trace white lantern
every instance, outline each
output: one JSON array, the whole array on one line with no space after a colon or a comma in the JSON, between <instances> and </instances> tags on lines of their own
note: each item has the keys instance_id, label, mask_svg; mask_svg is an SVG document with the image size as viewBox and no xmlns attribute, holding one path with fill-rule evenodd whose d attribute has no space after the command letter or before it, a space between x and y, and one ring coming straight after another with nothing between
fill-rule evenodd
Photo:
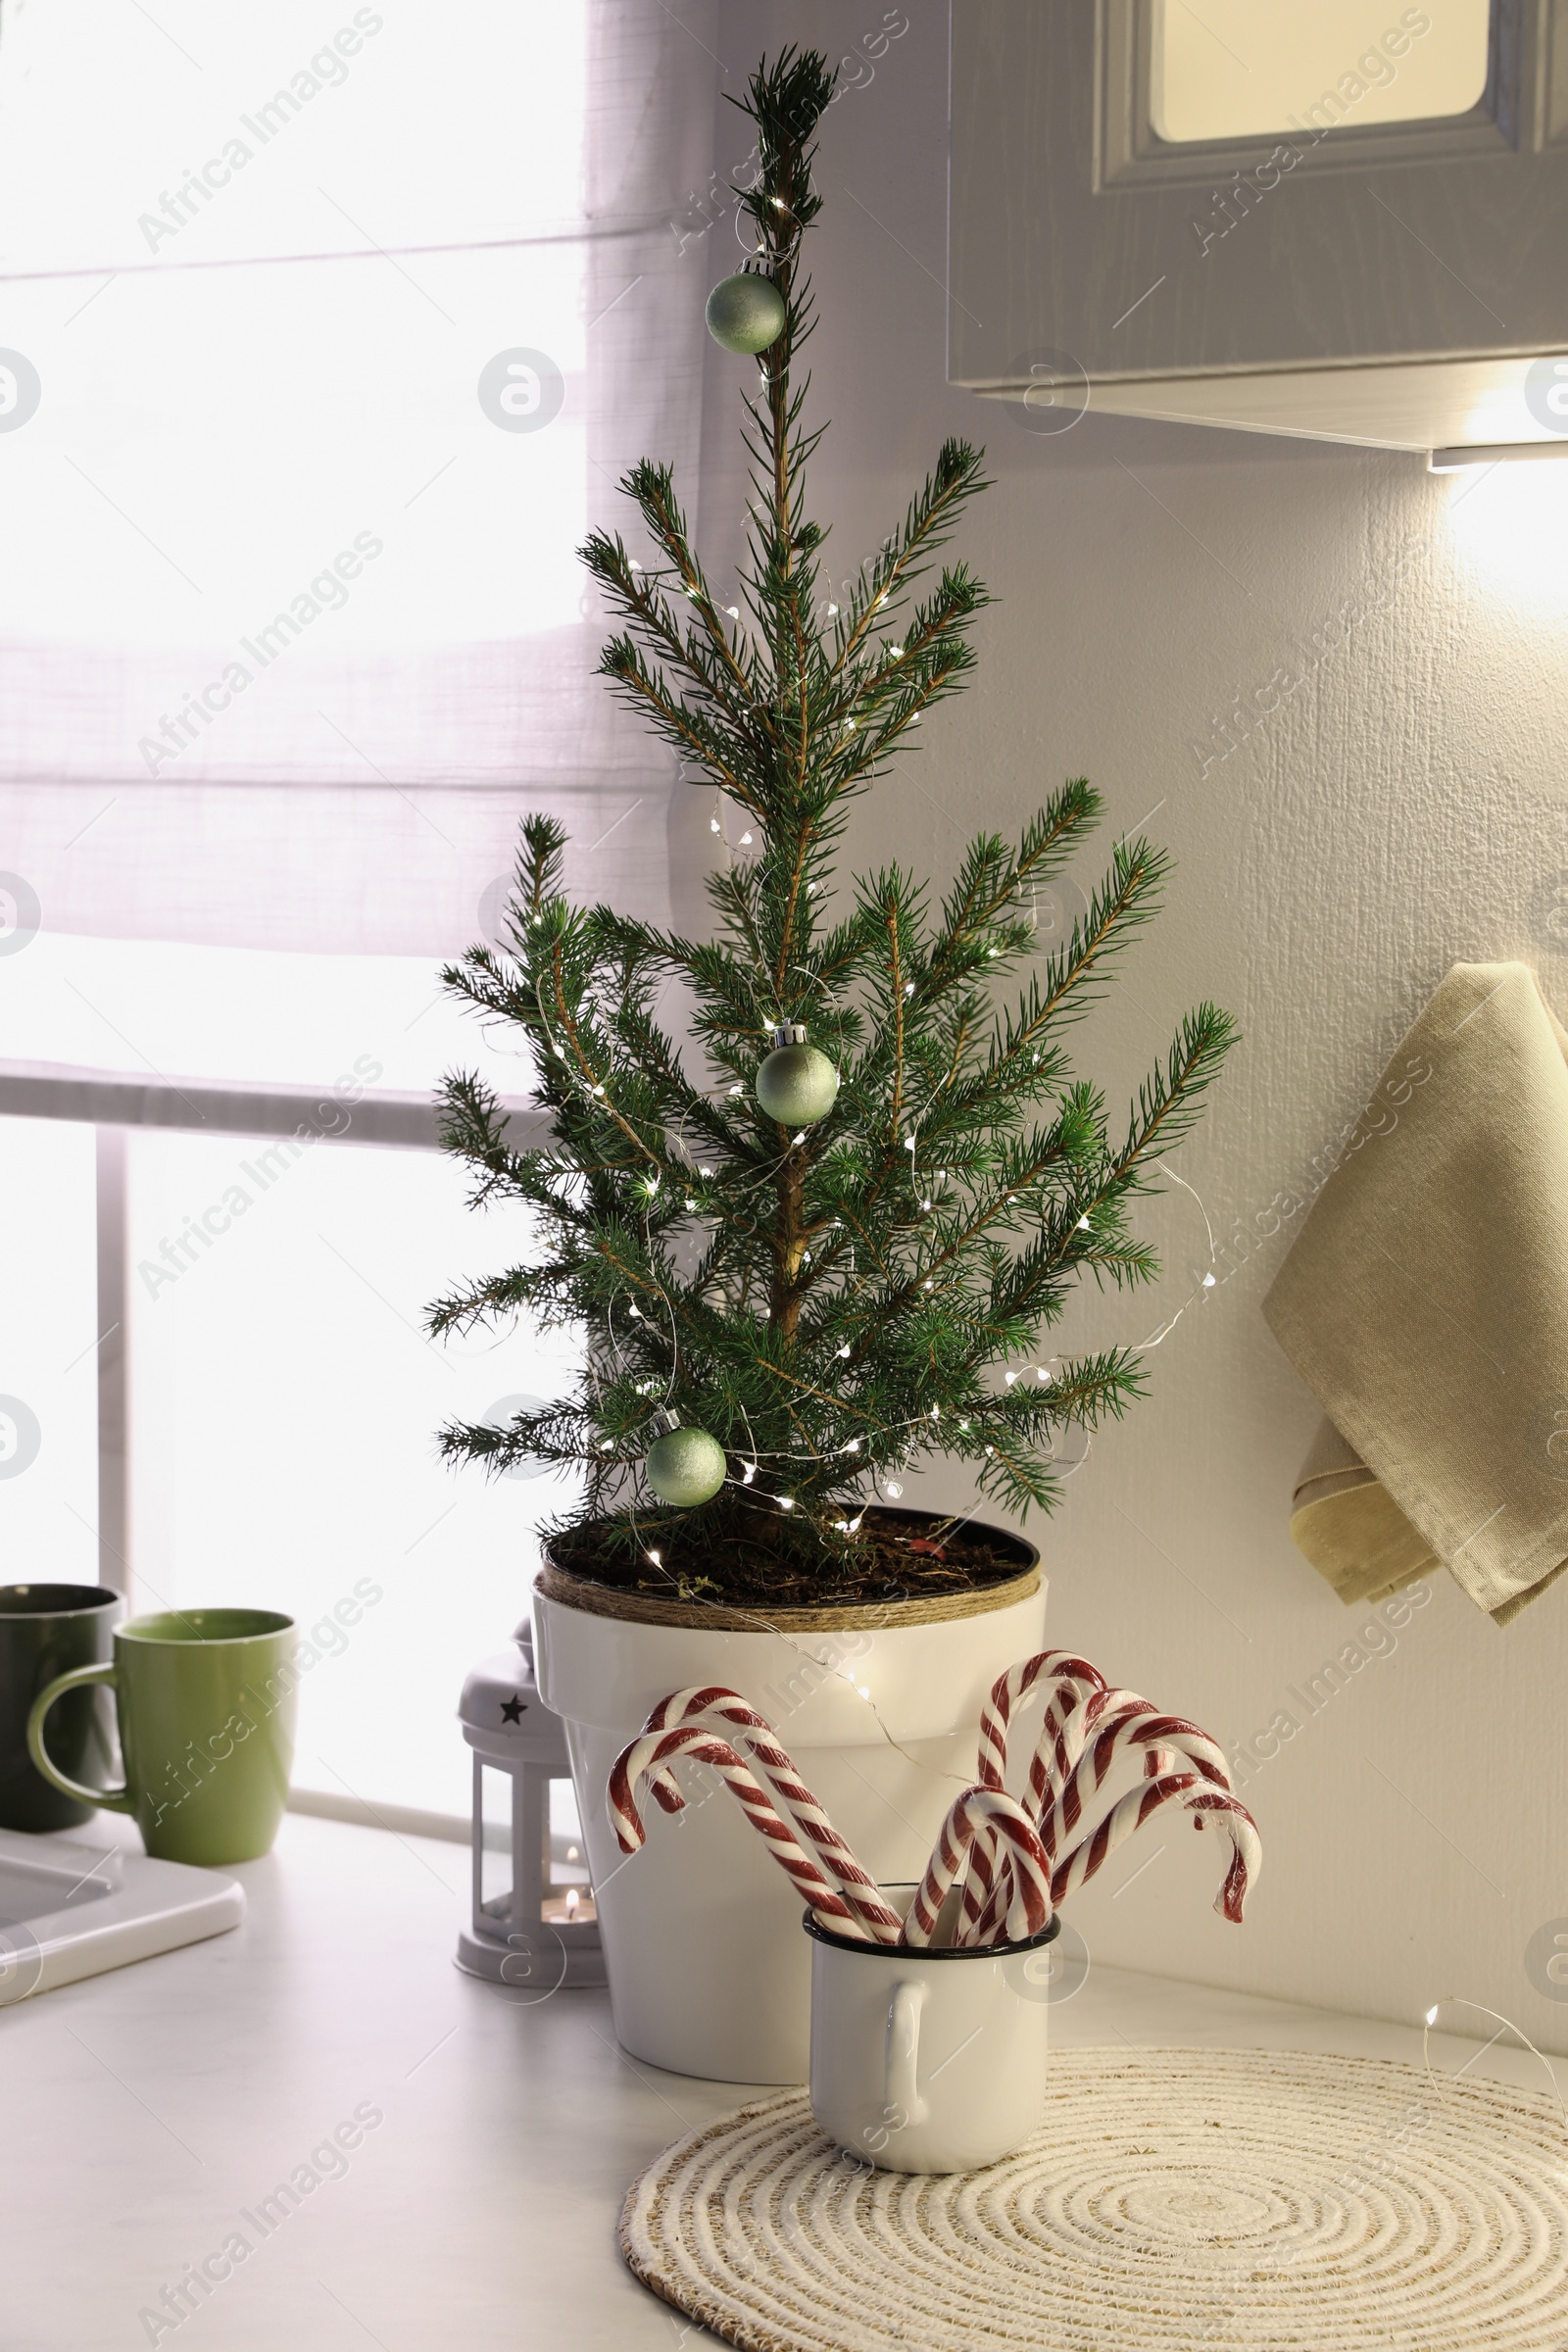
<instances>
[{"instance_id":1,"label":"white lantern","mask_svg":"<svg viewBox=\"0 0 1568 2352\"><path fill-rule=\"evenodd\" d=\"M473 1751L471 1922L459 1934L457 1961L466 1972L543 1997L563 1986L604 1985L608 1982L582 1838L561 1831L552 1836L550 1784L571 1780L564 1724L541 1702L534 1676L531 1626L525 1622L507 1650L473 1668L465 1681L459 1711L465 1738ZM486 1900L484 1892L485 1771L503 1773L510 1783L511 1888Z\"/></svg>"}]
</instances>

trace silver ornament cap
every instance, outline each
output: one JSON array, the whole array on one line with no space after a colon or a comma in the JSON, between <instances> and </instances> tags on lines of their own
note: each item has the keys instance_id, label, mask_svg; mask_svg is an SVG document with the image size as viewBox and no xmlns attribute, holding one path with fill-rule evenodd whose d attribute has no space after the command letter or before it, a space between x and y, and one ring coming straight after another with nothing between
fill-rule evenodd
<instances>
[{"instance_id":1,"label":"silver ornament cap","mask_svg":"<svg viewBox=\"0 0 1568 2352\"><path fill-rule=\"evenodd\" d=\"M662 1407L654 1420L663 1427L647 1451L644 1466L649 1485L661 1500L678 1507L695 1507L712 1498L723 1485L727 1467L724 1449L710 1434L699 1427L682 1425Z\"/></svg>"},{"instance_id":2,"label":"silver ornament cap","mask_svg":"<svg viewBox=\"0 0 1568 2352\"><path fill-rule=\"evenodd\" d=\"M828 1055L809 1044L804 1023L783 1023L773 1031L773 1049L760 1066L757 1077L757 1095L763 1111L783 1124L794 1127L813 1124L826 1116L833 1106L840 1086L839 1071Z\"/></svg>"},{"instance_id":3,"label":"silver ornament cap","mask_svg":"<svg viewBox=\"0 0 1568 2352\"><path fill-rule=\"evenodd\" d=\"M784 301L772 279L755 272L742 272L724 278L713 288L708 300L706 316L710 334L723 349L736 354L755 355L769 347L783 330L787 315Z\"/></svg>"}]
</instances>

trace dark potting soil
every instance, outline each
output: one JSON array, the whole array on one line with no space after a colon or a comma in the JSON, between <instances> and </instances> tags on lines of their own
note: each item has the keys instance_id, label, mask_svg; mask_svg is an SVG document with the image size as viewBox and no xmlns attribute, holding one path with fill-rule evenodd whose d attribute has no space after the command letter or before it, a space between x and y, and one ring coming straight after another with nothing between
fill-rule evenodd
<instances>
[{"instance_id":1,"label":"dark potting soil","mask_svg":"<svg viewBox=\"0 0 1568 2352\"><path fill-rule=\"evenodd\" d=\"M548 1556L565 1572L612 1590L676 1600L748 1608L874 1605L984 1592L1025 1573L1033 1555L1023 1541L972 1522L943 1519L932 1513L869 1509L854 1542L826 1556L780 1550L768 1540L778 1522L769 1518L755 1538L740 1530L726 1541L682 1544L679 1531L650 1531L646 1541L662 1555L658 1565L625 1544L623 1530L593 1524L560 1532L549 1540Z\"/></svg>"}]
</instances>

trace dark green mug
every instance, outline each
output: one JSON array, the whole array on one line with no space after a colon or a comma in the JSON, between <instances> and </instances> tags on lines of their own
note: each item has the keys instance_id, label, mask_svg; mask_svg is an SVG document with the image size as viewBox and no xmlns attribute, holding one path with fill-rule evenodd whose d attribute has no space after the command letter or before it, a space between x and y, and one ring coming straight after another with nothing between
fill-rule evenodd
<instances>
[{"instance_id":1,"label":"dark green mug","mask_svg":"<svg viewBox=\"0 0 1568 2352\"><path fill-rule=\"evenodd\" d=\"M108 1660L112 1627L122 1605L122 1596L108 1588L59 1583L29 1583L0 1587L0 1828L46 1834L87 1821L96 1801L67 1795L38 1773L29 1758L26 1730L30 1707L44 1687L69 1671ZM64 1698L51 1735L66 1774L78 1782L93 1769L108 1772L112 1749L100 1706L91 1690L82 1689Z\"/></svg>"},{"instance_id":2,"label":"dark green mug","mask_svg":"<svg viewBox=\"0 0 1568 2352\"><path fill-rule=\"evenodd\" d=\"M115 1632L113 1660L60 1676L36 1696L27 1722L27 1740L32 1762L52 1786L73 1798L134 1815L149 1855L209 1867L254 1859L270 1849L285 1807L292 1760L298 1673L295 1621L279 1612L204 1607L133 1618ZM58 1769L45 1747L46 1720L58 1699L97 1682L114 1686L125 1776L123 1787L94 1791Z\"/></svg>"}]
</instances>

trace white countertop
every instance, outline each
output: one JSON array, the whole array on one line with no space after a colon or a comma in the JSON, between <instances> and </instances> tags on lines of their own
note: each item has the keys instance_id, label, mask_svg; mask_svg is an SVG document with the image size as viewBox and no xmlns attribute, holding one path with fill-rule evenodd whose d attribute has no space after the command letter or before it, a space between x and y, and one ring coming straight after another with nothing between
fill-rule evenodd
<instances>
[{"instance_id":1,"label":"white countertop","mask_svg":"<svg viewBox=\"0 0 1568 2352\"><path fill-rule=\"evenodd\" d=\"M0 2072L7 2151L0 2337L4 2352L110 2352L154 2340L140 2315L186 2272L241 2231L253 2248L181 2324L155 2338L183 2352L352 2352L350 2348L660 2352L714 2340L670 2313L622 2270L613 2235L622 2193L640 2167L680 2131L739 2103L745 2089L659 2074L619 2054L604 1991L563 1991L541 2002L464 1977L451 1959L466 1901L467 1853L457 1846L290 1815L273 1856L239 1868L251 1908L238 1932L0 2010ZM1252 2044L1421 2059L1421 2032L1104 1970L1059 2009L1054 2028L1063 2044ZM343 2126L356 2147L314 2168L325 2177L265 2234L247 2217ZM1541 2089L1538 2063L1499 2044L1476 2061L1476 2071ZM1463 2067L1492 2029L1481 2020L1475 2042L1433 2035L1433 2065Z\"/></svg>"}]
</instances>

